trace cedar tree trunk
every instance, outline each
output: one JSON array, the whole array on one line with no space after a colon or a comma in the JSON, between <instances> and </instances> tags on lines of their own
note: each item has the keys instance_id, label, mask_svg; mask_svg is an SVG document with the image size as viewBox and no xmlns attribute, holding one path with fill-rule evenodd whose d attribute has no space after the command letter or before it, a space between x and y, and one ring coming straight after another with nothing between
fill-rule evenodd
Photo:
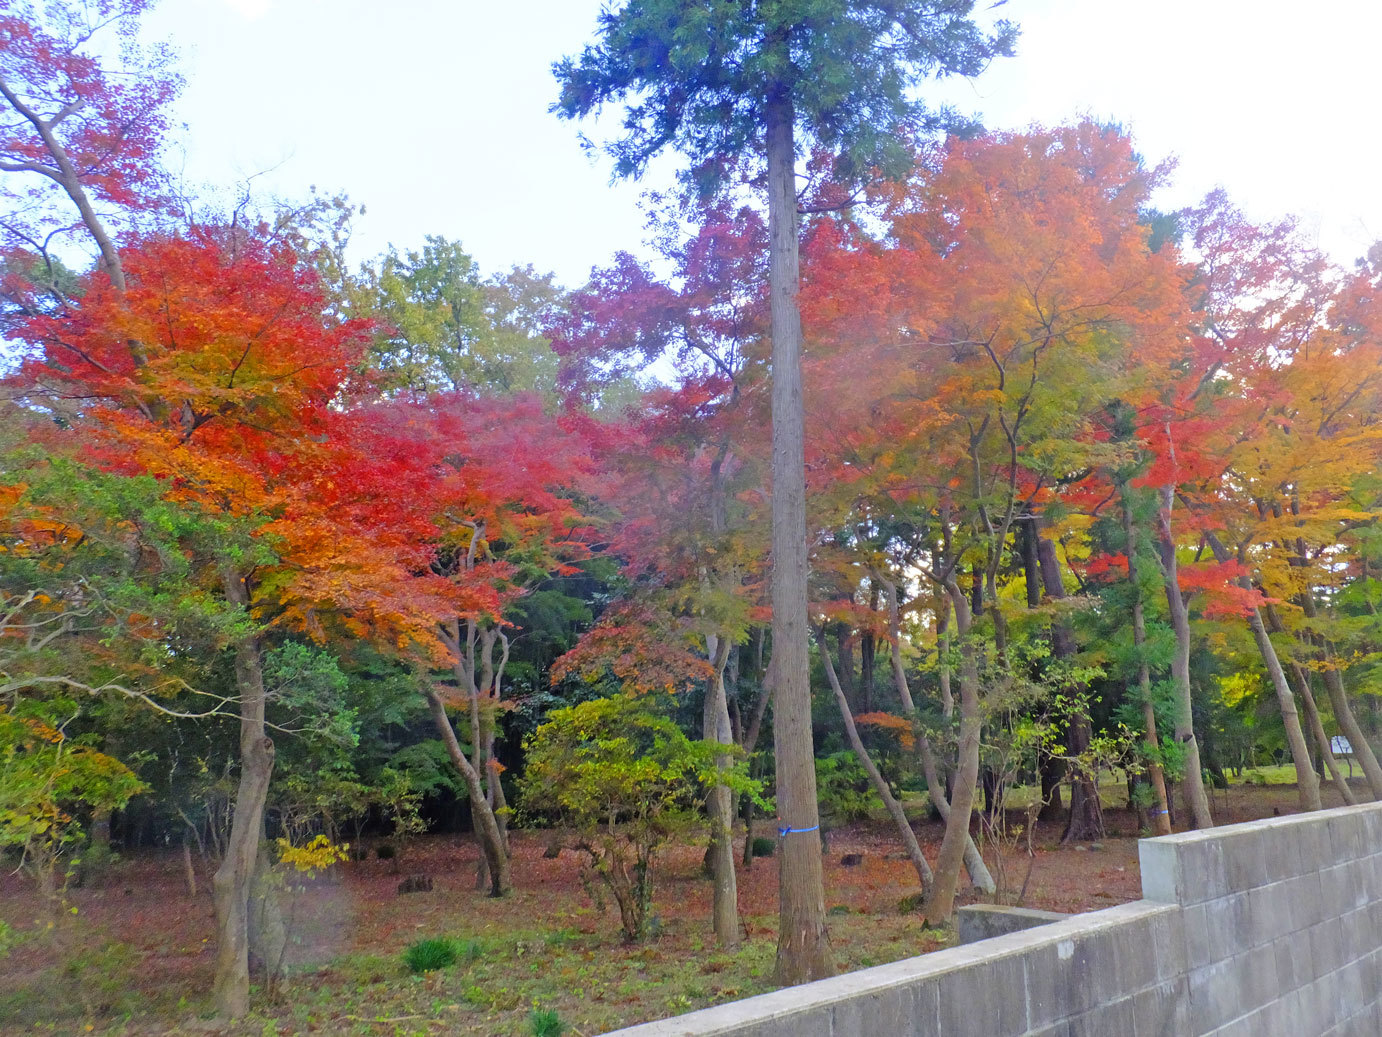
<instances>
[{"instance_id":1,"label":"cedar tree trunk","mask_svg":"<svg viewBox=\"0 0 1382 1037\"><path fill-rule=\"evenodd\" d=\"M772 624L775 695L774 724L777 798L781 827L785 828L779 860L780 929L775 971L778 983L789 985L834 975L835 969L826 926L810 697L807 598L808 557L805 515L804 417L802 378L802 333L797 299L799 272L793 105L785 87L772 85L765 105L770 247L770 297L772 345ZM785 39L776 44L787 58Z\"/></svg>"}]
</instances>

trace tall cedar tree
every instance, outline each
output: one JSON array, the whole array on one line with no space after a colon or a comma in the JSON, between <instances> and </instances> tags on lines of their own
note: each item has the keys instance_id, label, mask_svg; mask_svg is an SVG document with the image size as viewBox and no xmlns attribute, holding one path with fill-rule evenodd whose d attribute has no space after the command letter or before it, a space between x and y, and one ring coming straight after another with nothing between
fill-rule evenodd
<instances>
[{"instance_id":1,"label":"tall cedar tree","mask_svg":"<svg viewBox=\"0 0 1382 1037\"><path fill-rule=\"evenodd\" d=\"M776 972L784 984L818 978L834 973L825 922L810 712L801 324L796 299L799 284L796 158L805 146L836 153L844 178L900 173L909 160L904 131L932 129L941 121L916 95L927 75L976 75L995 55L1011 53L1017 30L1003 21L988 35L971 22L972 0L759 0L634 0L601 12L595 45L553 67L562 91L554 110L564 118L584 118L610 103L625 103L624 133L608 145L619 177L639 176L653 157L671 146L691 159L694 177L713 187L704 175L746 155L760 156L766 164L770 246L773 449L773 650L778 808L785 834L780 866L780 930Z\"/></svg>"}]
</instances>

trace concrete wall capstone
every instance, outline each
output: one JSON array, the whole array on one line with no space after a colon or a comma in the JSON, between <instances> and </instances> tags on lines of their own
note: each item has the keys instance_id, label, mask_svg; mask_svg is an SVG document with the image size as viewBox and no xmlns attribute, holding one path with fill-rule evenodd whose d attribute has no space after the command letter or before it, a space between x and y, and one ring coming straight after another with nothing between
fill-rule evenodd
<instances>
[{"instance_id":1,"label":"concrete wall capstone","mask_svg":"<svg viewBox=\"0 0 1382 1037\"><path fill-rule=\"evenodd\" d=\"M1373 1037L1382 1036L1382 802L1143 840L1139 846L1144 899L978 942L617 1031L618 1037L1093 1037Z\"/></svg>"}]
</instances>

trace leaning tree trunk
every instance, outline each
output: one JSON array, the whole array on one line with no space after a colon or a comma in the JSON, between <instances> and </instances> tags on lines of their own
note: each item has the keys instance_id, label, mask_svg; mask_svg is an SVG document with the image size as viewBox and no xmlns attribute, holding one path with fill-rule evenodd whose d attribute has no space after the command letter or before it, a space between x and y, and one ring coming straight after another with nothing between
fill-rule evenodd
<instances>
[{"instance_id":1,"label":"leaning tree trunk","mask_svg":"<svg viewBox=\"0 0 1382 1037\"><path fill-rule=\"evenodd\" d=\"M980 735L982 719L979 695L979 676L974 644L970 638L970 616L968 602L953 581L951 587L957 629L961 638L960 715L958 763L949 804L951 812L947 821L935 872L935 880L925 904L925 917L929 926L943 925L951 916L972 815L974 794L979 768Z\"/></svg>"},{"instance_id":2,"label":"leaning tree trunk","mask_svg":"<svg viewBox=\"0 0 1382 1037\"><path fill-rule=\"evenodd\" d=\"M1368 740L1349 703L1340 672L1330 652L1326 651L1326 658L1328 665L1324 672L1324 680L1335 718L1344 736L1348 739L1354 755L1362 767L1374 799L1382 799L1382 770Z\"/></svg>"},{"instance_id":3,"label":"leaning tree trunk","mask_svg":"<svg viewBox=\"0 0 1382 1037\"><path fill-rule=\"evenodd\" d=\"M1295 702L1295 698L1266 627L1260 609L1254 607L1248 612L1247 621L1275 692L1296 774L1299 800L1302 810L1309 811L1321 809L1319 780L1313 766ZM1217 560L1222 563L1231 559L1229 551L1214 534L1209 534L1208 542ZM1236 581L1241 589L1251 592L1253 588L1250 578L1245 574Z\"/></svg>"},{"instance_id":4,"label":"leaning tree trunk","mask_svg":"<svg viewBox=\"0 0 1382 1037\"><path fill-rule=\"evenodd\" d=\"M739 944L739 927L737 889L732 832L734 802L731 790L723 784L717 784L708 792L707 803L711 835L709 852L713 885L712 921L717 943L724 948L731 948ZM734 744L729 716L724 673L732 643L731 639L708 635L707 646L713 672L707 691L703 712L703 737L725 746ZM723 769L730 767L731 758L727 753L716 756L716 767Z\"/></svg>"},{"instance_id":5,"label":"leaning tree trunk","mask_svg":"<svg viewBox=\"0 0 1382 1037\"><path fill-rule=\"evenodd\" d=\"M1263 659L1276 694L1296 774L1300 807L1305 811L1319 810L1322 806L1318 776L1314 770L1292 692L1274 646L1271 641L1259 609L1253 607L1248 616L1249 625L1260 653ZM1245 589L1252 589L1245 576L1239 583Z\"/></svg>"},{"instance_id":6,"label":"leaning tree trunk","mask_svg":"<svg viewBox=\"0 0 1382 1037\"><path fill-rule=\"evenodd\" d=\"M1070 769L1070 813L1062 842L1067 843L1096 841L1104 837L1105 830L1096 777L1079 762L1079 756L1088 750L1093 738L1092 721L1088 714L1082 711L1071 719L1070 734L1075 765ZM1034 519L1029 531L1037 539L1036 547L1043 590L1048 600L1060 600L1066 596L1054 544L1038 535ZM1056 620L1051 627L1051 641L1054 656L1058 659L1072 659L1077 650L1073 633L1068 624Z\"/></svg>"},{"instance_id":7,"label":"leaning tree trunk","mask_svg":"<svg viewBox=\"0 0 1382 1037\"><path fill-rule=\"evenodd\" d=\"M480 776L465 755L458 741L440 696L429 688L424 691L435 724L453 764L461 774L466 783L475 826L488 869L491 897L504 897L512 888L509 859L504 849L503 835L488 801Z\"/></svg>"},{"instance_id":8,"label":"leaning tree trunk","mask_svg":"<svg viewBox=\"0 0 1382 1037\"><path fill-rule=\"evenodd\" d=\"M1321 758L1324 762L1334 785L1345 805L1357 805L1358 801L1333 751L1330 739L1324 729L1307 673L1297 664L1293 664L1292 670L1301 696L1301 700L1312 735L1315 741Z\"/></svg>"},{"instance_id":9,"label":"leaning tree trunk","mask_svg":"<svg viewBox=\"0 0 1382 1037\"><path fill-rule=\"evenodd\" d=\"M1141 586L1138 575L1136 556L1137 549L1136 528L1128 503L1125 486L1122 512L1129 581L1133 594L1132 611L1134 648L1138 661L1138 688L1143 707L1145 736L1149 759L1148 770L1155 799L1155 827L1158 835L1170 835L1172 830L1164 772L1160 759L1160 746L1151 687L1149 666L1146 656L1146 629Z\"/></svg>"},{"instance_id":10,"label":"leaning tree trunk","mask_svg":"<svg viewBox=\"0 0 1382 1037\"><path fill-rule=\"evenodd\" d=\"M802 333L797 299L799 276L793 104L785 84L770 84L765 110L770 248L770 298L772 350L772 626L775 679L774 732L778 804L782 842L779 858L780 929L775 971L778 982L787 985L833 976L835 969L826 923L810 699L807 591L808 553L805 514L804 417L801 359ZM785 37L768 45L788 63L791 59Z\"/></svg>"},{"instance_id":11,"label":"leaning tree trunk","mask_svg":"<svg viewBox=\"0 0 1382 1037\"><path fill-rule=\"evenodd\" d=\"M214 1001L218 1018L239 1019L249 1012L249 897L264 826L264 811L274 763L274 743L267 735L265 720L265 692L258 636L249 636L237 646L234 665L240 713L240 776L230 834L226 843L224 858L213 879L213 898L217 927L217 949L213 986ZM223 577L227 600L247 610L250 596L242 576L230 572Z\"/></svg>"},{"instance_id":12,"label":"leaning tree trunk","mask_svg":"<svg viewBox=\"0 0 1382 1037\"><path fill-rule=\"evenodd\" d=\"M1362 767L1374 799L1382 799L1382 770L1362 728L1352 710L1332 648L1324 638L1314 635L1311 640L1324 667L1323 675L1330 703L1342 734L1348 739L1354 755ZM1305 616L1313 620L1319 616L1312 592L1308 587L1299 599ZM1305 552L1302 546L1298 551L1302 558Z\"/></svg>"},{"instance_id":13,"label":"leaning tree trunk","mask_svg":"<svg viewBox=\"0 0 1382 1037\"><path fill-rule=\"evenodd\" d=\"M1161 508L1159 518L1159 546L1164 585L1176 645L1172 665L1172 675L1176 696L1174 737L1184 747L1185 759L1182 787L1186 808L1196 828L1202 829L1214 827L1204 783L1198 744L1193 728L1193 708L1189 668L1191 633L1187 606L1179 585L1176 545L1171 525L1174 486L1168 485L1161 489Z\"/></svg>"},{"instance_id":14,"label":"leaning tree trunk","mask_svg":"<svg viewBox=\"0 0 1382 1037\"><path fill-rule=\"evenodd\" d=\"M901 805L892 794L891 790L868 753L858 732L849 704L834 668L825 634L823 629L817 639L824 668L839 708L849 742L856 756L895 824L908 856L916 871L923 894L931 887L934 876Z\"/></svg>"},{"instance_id":15,"label":"leaning tree trunk","mask_svg":"<svg viewBox=\"0 0 1382 1037\"><path fill-rule=\"evenodd\" d=\"M895 686L904 709L911 720L916 721L917 712L901 657L900 607L897 585L883 580L888 596L889 627L892 653L891 660ZM916 730L916 747L927 785L929 798L944 823L949 821L951 807L929 741L924 732ZM971 834L966 830L964 863L973 885L988 895L994 894L997 886ZM953 714L953 700L949 694L948 662L943 664L945 698L942 707L947 718ZM942 605L946 611L945 621L948 625L949 598L942 598ZM948 652L948 634L942 650Z\"/></svg>"},{"instance_id":16,"label":"leaning tree trunk","mask_svg":"<svg viewBox=\"0 0 1382 1037\"><path fill-rule=\"evenodd\" d=\"M1346 806L1356 805L1358 801L1334 754L1330 740L1324 729L1308 673L1298 661L1292 660L1288 678L1293 678L1294 689L1300 699L1312 737L1330 775L1331 780ZM1281 634L1287 632L1274 606L1268 605L1263 612L1271 633Z\"/></svg>"}]
</instances>

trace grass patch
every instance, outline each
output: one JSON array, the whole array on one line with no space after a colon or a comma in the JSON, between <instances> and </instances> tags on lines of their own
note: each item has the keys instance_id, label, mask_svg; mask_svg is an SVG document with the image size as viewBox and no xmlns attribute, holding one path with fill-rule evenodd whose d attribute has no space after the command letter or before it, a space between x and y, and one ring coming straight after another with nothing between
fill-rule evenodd
<instances>
[{"instance_id":1,"label":"grass patch","mask_svg":"<svg viewBox=\"0 0 1382 1037\"><path fill-rule=\"evenodd\" d=\"M558 1012L552 1009L545 1009L533 1008L529 1018L530 1029L533 1037L559 1037L566 1032L566 1026Z\"/></svg>"},{"instance_id":2,"label":"grass patch","mask_svg":"<svg viewBox=\"0 0 1382 1037\"><path fill-rule=\"evenodd\" d=\"M426 938L410 944L403 954L404 963L411 972L420 974L444 969L454 965L460 957L462 949L455 941L445 938Z\"/></svg>"}]
</instances>

